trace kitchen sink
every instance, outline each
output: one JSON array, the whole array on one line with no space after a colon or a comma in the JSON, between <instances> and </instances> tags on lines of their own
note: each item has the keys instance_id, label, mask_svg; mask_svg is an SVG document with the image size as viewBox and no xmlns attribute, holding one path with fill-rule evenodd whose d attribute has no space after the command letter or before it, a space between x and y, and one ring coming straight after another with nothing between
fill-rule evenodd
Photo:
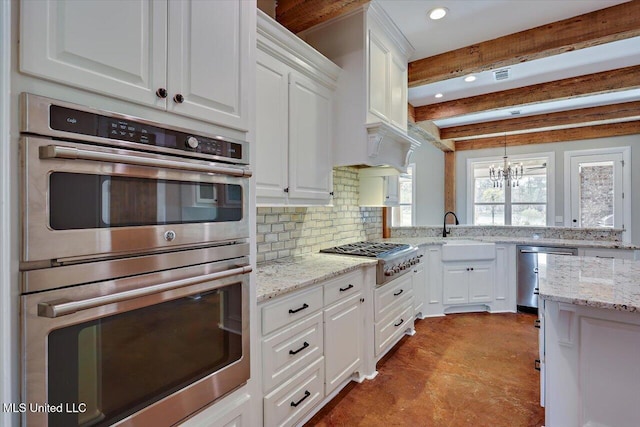
<instances>
[{"instance_id":1,"label":"kitchen sink","mask_svg":"<svg viewBox=\"0 0 640 427\"><path fill-rule=\"evenodd\" d=\"M459 261L482 260L490 260L495 259L496 254L495 243L483 242L483 241L463 239L457 240L449 240L445 241L442 247L442 261Z\"/></svg>"}]
</instances>

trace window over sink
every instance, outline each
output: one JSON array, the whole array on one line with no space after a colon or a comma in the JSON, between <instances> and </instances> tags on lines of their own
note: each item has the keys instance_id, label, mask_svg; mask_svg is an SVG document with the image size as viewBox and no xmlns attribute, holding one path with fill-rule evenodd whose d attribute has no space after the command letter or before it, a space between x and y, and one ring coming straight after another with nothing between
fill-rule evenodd
<instances>
[{"instance_id":1,"label":"window over sink","mask_svg":"<svg viewBox=\"0 0 640 427\"><path fill-rule=\"evenodd\" d=\"M489 176L489 169L491 165L500 165L504 162L503 157L474 159L468 159L468 204L469 208L468 217L472 219L474 225L546 226L552 223L552 213L549 207L552 196L550 192L553 188L551 181L553 171L552 154L541 154L525 156L509 156L508 161L522 163L523 169L523 177L509 185L496 186Z\"/></svg>"},{"instance_id":2,"label":"window over sink","mask_svg":"<svg viewBox=\"0 0 640 427\"><path fill-rule=\"evenodd\" d=\"M415 213L413 208L415 191L414 192L415 183L413 177L413 173L415 169L415 164L410 164L407 168L407 172L399 175L399 205L396 207L392 207L392 227L413 226Z\"/></svg>"}]
</instances>

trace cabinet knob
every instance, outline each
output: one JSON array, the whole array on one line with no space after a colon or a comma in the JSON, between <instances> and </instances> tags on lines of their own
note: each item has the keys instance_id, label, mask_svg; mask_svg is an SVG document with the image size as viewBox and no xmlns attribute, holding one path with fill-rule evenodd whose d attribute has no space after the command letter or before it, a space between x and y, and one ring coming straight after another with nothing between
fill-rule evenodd
<instances>
[{"instance_id":1,"label":"cabinet knob","mask_svg":"<svg viewBox=\"0 0 640 427\"><path fill-rule=\"evenodd\" d=\"M184 96L181 94L176 94L173 98L174 102L179 103L183 103L184 101Z\"/></svg>"},{"instance_id":2,"label":"cabinet knob","mask_svg":"<svg viewBox=\"0 0 640 427\"><path fill-rule=\"evenodd\" d=\"M168 94L167 90L164 88L159 88L156 92L157 97L162 98L167 98Z\"/></svg>"},{"instance_id":3,"label":"cabinet knob","mask_svg":"<svg viewBox=\"0 0 640 427\"><path fill-rule=\"evenodd\" d=\"M288 187L284 189L285 194L286 193L289 193L289 188Z\"/></svg>"}]
</instances>

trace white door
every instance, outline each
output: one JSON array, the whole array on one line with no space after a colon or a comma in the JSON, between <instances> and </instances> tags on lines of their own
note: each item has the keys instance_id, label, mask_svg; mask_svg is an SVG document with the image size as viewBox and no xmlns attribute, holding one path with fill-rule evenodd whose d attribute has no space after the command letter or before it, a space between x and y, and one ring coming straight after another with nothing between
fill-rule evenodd
<instances>
[{"instance_id":1,"label":"white door","mask_svg":"<svg viewBox=\"0 0 640 427\"><path fill-rule=\"evenodd\" d=\"M329 395L335 388L357 371L362 362L362 333L363 315L361 298L363 294L359 293L347 299L332 306L324 311L325 329L325 338L324 336L326 387L325 394Z\"/></svg>"},{"instance_id":2,"label":"white door","mask_svg":"<svg viewBox=\"0 0 640 427\"><path fill-rule=\"evenodd\" d=\"M572 227L602 228L624 228L625 222L623 199L625 191L623 177L624 160L622 152L612 152L608 153L585 155L571 155L570 160L570 196L571 202L570 219Z\"/></svg>"},{"instance_id":3,"label":"white door","mask_svg":"<svg viewBox=\"0 0 640 427\"><path fill-rule=\"evenodd\" d=\"M404 130L408 129L407 128L407 64L393 54L390 59L389 90L390 103L389 118L392 124Z\"/></svg>"},{"instance_id":4,"label":"white door","mask_svg":"<svg viewBox=\"0 0 640 427\"><path fill-rule=\"evenodd\" d=\"M388 49L384 45L375 35L372 31L369 32L369 112L388 122L388 101L387 97L389 85L389 65L388 63L390 54Z\"/></svg>"},{"instance_id":5,"label":"white door","mask_svg":"<svg viewBox=\"0 0 640 427\"><path fill-rule=\"evenodd\" d=\"M25 1L20 3L20 70L27 74L134 102L164 109L166 100L155 95L157 90L166 87L167 33L167 0L88 0L84 1L62 0Z\"/></svg>"},{"instance_id":6,"label":"white door","mask_svg":"<svg viewBox=\"0 0 640 427\"><path fill-rule=\"evenodd\" d=\"M257 50L256 111L256 158L254 162L256 178L256 192L258 203L286 203L285 189L288 185L288 116L289 112L288 83L289 68L263 51Z\"/></svg>"},{"instance_id":7,"label":"white door","mask_svg":"<svg viewBox=\"0 0 640 427\"><path fill-rule=\"evenodd\" d=\"M494 274L493 263L479 264L470 265L469 278L469 303L490 302L493 300L492 289L494 282Z\"/></svg>"},{"instance_id":8,"label":"white door","mask_svg":"<svg viewBox=\"0 0 640 427\"><path fill-rule=\"evenodd\" d=\"M449 265L445 264L443 267L443 304L456 304L467 303L469 299L469 293L468 276L469 278L468 266L456 265Z\"/></svg>"},{"instance_id":9,"label":"white door","mask_svg":"<svg viewBox=\"0 0 640 427\"><path fill-rule=\"evenodd\" d=\"M331 92L326 88L292 71L289 76L289 198L301 201L329 201L332 190L331 125Z\"/></svg>"},{"instance_id":10,"label":"white door","mask_svg":"<svg viewBox=\"0 0 640 427\"><path fill-rule=\"evenodd\" d=\"M251 68L249 62L251 11L251 2L232 0L200 1L195 0L169 1L168 60L168 109L177 113L241 130L248 130L248 117L247 112L249 97L248 88L252 87L249 72Z\"/></svg>"},{"instance_id":11,"label":"white door","mask_svg":"<svg viewBox=\"0 0 640 427\"><path fill-rule=\"evenodd\" d=\"M422 318L426 315L425 309L426 291L427 293L426 286L427 286L425 269L423 263L419 263L413 267L412 284L414 292L414 316L421 312Z\"/></svg>"}]
</instances>

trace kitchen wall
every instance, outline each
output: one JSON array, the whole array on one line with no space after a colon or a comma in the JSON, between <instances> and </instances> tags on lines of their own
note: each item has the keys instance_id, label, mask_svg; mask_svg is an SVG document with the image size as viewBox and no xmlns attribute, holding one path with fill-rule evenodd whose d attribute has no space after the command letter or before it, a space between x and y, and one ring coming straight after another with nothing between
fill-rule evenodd
<instances>
[{"instance_id":1,"label":"kitchen wall","mask_svg":"<svg viewBox=\"0 0 640 427\"><path fill-rule=\"evenodd\" d=\"M427 142L425 140L420 147L415 151L412 160L415 164L414 178L415 182L414 188L416 192L415 197L415 225L433 225L441 223L444 213L444 153L439 149Z\"/></svg>"},{"instance_id":2,"label":"kitchen wall","mask_svg":"<svg viewBox=\"0 0 640 427\"><path fill-rule=\"evenodd\" d=\"M359 188L358 169L351 167L334 168L333 177L334 197L332 206L306 207L263 207L257 208L256 222L257 226L257 262L261 262L303 254L316 253L322 248L382 237L382 208L374 207L358 207Z\"/></svg>"},{"instance_id":3,"label":"kitchen wall","mask_svg":"<svg viewBox=\"0 0 640 427\"><path fill-rule=\"evenodd\" d=\"M564 199L570 195L564 195L564 153L567 151L632 146L630 171L634 171L634 165L640 165L640 134L624 136L555 143L540 144L527 146L509 147L506 154L514 155L555 152L555 204L553 216L565 216L564 207ZM503 148L494 149L459 151L456 155L456 212L462 224L467 224L469 220L467 216L467 159L495 156L500 158L503 154ZM640 196L636 196L640 190L640 173L632 172L632 191L627 192L632 198L632 215L630 223L631 233L631 242L640 244ZM419 181L417 183L419 193L423 191L430 191L431 184ZM433 225L434 221L430 224L424 223L418 223L418 225ZM557 223L551 225L563 225L563 223ZM441 219L434 224L442 223Z\"/></svg>"}]
</instances>

